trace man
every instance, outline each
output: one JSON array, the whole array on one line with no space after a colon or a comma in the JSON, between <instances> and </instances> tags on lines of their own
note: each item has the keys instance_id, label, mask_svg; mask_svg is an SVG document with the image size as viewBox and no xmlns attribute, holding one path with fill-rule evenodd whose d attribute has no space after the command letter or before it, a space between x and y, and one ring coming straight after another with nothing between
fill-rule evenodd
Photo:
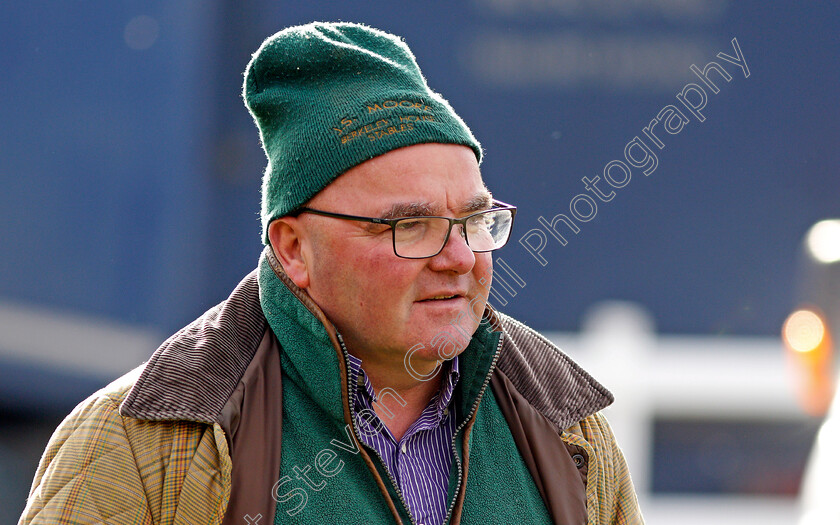
<instances>
[{"instance_id":1,"label":"man","mask_svg":"<svg viewBox=\"0 0 840 525\"><path fill-rule=\"evenodd\" d=\"M357 24L314 24L286 29L266 40L248 65L243 96L258 126L268 162L263 185L262 226L266 246L257 269L225 301L167 340L145 365L82 402L55 432L41 461L21 523L477 523L642 523L626 464L600 411L612 401L610 394L541 336L486 305L492 276L491 252L507 243L516 208L493 200L480 175L481 146L447 102L428 88L408 47L396 37Z\"/></svg>"}]
</instances>

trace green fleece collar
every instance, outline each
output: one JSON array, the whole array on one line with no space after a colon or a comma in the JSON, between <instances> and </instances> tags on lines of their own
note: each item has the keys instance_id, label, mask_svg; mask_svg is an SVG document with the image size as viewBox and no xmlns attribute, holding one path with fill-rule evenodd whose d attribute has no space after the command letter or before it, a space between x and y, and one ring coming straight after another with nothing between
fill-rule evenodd
<instances>
[{"instance_id":1,"label":"green fleece collar","mask_svg":"<svg viewBox=\"0 0 840 525\"><path fill-rule=\"evenodd\" d=\"M280 345L283 368L289 379L293 381L330 416L339 421L344 419L341 398L341 370L338 351L331 340L326 326L307 305L301 301L306 299L295 294L290 287L295 285L280 278L269 263L270 246L261 255L258 272L260 302L265 316Z\"/></svg>"},{"instance_id":2,"label":"green fleece collar","mask_svg":"<svg viewBox=\"0 0 840 525\"><path fill-rule=\"evenodd\" d=\"M342 349L336 347L330 336L330 330L335 336L335 329L328 321L319 319L323 314L311 300L286 277L268 246L261 255L258 273L260 302L265 316L280 344L284 372L317 404L332 417L339 421L344 419L342 396L342 375L346 373L347 367ZM470 416L472 405L486 386L498 355L501 333L488 330L492 323L482 323L467 348L460 356L461 377L455 398L460 408L458 414L464 418Z\"/></svg>"}]
</instances>

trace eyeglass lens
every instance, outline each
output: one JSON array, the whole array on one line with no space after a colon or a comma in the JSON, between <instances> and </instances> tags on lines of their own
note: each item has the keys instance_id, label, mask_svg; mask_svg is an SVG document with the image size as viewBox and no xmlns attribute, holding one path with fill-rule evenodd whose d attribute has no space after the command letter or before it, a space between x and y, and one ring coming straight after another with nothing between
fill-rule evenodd
<instances>
[{"instance_id":1,"label":"eyeglass lens","mask_svg":"<svg viewBox=\"0 0 840 525\"><path fill-rule=\"evenodd\" d=\"M434 217L414 217L401 220L394 224L394 245L397 255L404 257L420 258L432 256L440 252L444 245L450 226L450 221L444 218ZM510 210L490 210L469 217L464 230L468 244L474 252L482 252L491 251L502 247L507 241L511 230L512 214Z\"/></svg>"}]
</instances>

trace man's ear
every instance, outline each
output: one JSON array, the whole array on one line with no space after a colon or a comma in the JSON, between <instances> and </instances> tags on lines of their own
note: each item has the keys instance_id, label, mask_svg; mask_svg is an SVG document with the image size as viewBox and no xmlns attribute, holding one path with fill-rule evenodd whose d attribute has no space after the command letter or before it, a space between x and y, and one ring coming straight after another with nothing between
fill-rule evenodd
<instances>
[{"instance_id":1,"label":"man's ear","mask_svg":"<svg viewBox=\"0 0 840 525\"><path fill-rule=\"evenodd\" d=\"M304 230L302 225L297 217L282 217L270 222L268 230L269 242L275 254L289 278L301 289L305 289L310 285L309 270L303 251Z\"/></svg>"}]
</instances>

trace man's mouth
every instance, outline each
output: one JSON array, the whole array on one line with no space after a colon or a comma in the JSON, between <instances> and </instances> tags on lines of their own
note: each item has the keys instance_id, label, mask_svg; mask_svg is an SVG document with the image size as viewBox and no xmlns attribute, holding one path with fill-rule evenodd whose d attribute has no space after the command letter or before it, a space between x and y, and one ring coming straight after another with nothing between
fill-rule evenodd
<instances>
[{"instance_id":1,"label":"man's mouth","mask_svg":"<svg viewBox=\"0 0 840 525\"><path fill-rule=\"evenodd\" d=\"M424 302L440 300L447 300L457 298L462 296L458 295L438 295L425 299L424 299L419 302Z\"/></svg>"}]
</instances>

